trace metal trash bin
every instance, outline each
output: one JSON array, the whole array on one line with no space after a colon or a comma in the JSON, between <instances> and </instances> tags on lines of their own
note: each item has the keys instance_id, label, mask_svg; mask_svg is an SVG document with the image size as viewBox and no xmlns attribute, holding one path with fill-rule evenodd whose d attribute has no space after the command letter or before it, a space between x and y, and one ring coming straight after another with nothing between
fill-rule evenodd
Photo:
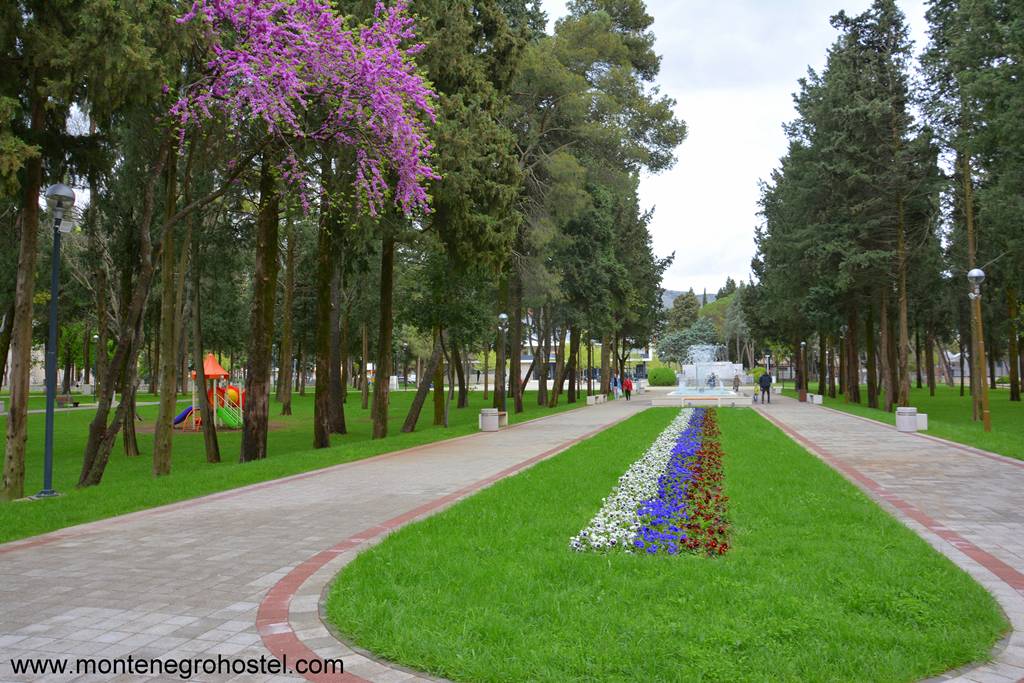
<instances>
[{"instance_id":1,"label":"metal trash bin","mask_svg":"<svg viewBox=\"0 0 1024 683\"><path fill-rule=\"evenodd\" d=\"M480 410L479 423L479 430L485 432L495 432L499 431L499 411L495 408L485 408Z\"/></svg>"},{"instance_id":2,"label":"metal trash bin","mask_svg":"<svg viewBox=\"0 0 1024 683\"><path fill-rule=\"evenodd\" d=\"M898 431L902 432L915 433L917 430L917 409L914 407L896 407L896 426Z\"/></svg>"}]
</instances>

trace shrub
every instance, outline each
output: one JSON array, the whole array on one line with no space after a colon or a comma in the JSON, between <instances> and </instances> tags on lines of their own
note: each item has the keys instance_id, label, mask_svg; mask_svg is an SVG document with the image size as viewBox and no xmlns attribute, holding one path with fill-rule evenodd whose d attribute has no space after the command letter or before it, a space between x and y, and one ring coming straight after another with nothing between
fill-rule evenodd
<instances>
[{"instance_id":1,"label":"shrub","mask_svg":"<svg viewBox=\"0 0 1024 683\"><path fill-rule=\"evenodd\" d=\"M649 381L652 386L673 386L677 384L676 374L672 369L665 367L650 369L648 377Z\"/></svg>"},{"instance_id":2,"label":"shrub","mask_svg":"<svg viewBox=\"0 0 1024 683\"><path fill-rule=\"evenodd\" d=\"M757 366L752 369L750 374L752 375L755 385L759 381L760 377L767 372L766 368L761 366Z\"/></svg>"}]
</instances>

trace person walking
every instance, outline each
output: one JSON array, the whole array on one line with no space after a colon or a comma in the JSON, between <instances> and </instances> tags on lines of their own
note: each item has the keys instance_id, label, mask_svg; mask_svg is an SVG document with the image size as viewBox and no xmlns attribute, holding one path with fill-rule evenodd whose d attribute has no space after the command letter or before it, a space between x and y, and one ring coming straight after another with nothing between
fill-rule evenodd
<instances>
[{"instance_id":1,"label":"person walking","mask_svg":"<svg viewBox=\"0 0 1024 683\"><path fill-rule=\"evenodd\" d=\"M631 378L627 376L623 383L623 389L625 396L626 401L630 401L632 390L633 392L633 382Z\"/></svg>"},{"instance_id":2,"label":"person walking","mask_svg":"<svg viewBox=\"0 0 1024 683\"><path fill-rule=\"evenodd\" d=\"M740 391L741 382L739 374L735 374L733 382L733 391L737 393Z\"/></svg>"},{"instance_id":3,"label":"person walking","mask_svg":"<svg viewBox=\"0 0 1024 683\"><path fill-rule=\"evenodd\" d=\"M614 400L618 400L620 393L620 381L618 375L613 375L611 381L611 387L613 394Z\"/></svg>"},{"instance_id":4,"label":"person walking","mask_svg":"<svg viewBox=\"0 0 1024 683\"><path fill-rule=\"evenodd\" d=\"M761 403L770 403L772 380L771 375L766 372L759 377L758 384L761 390Z\"/></svg>"}]
</instances>

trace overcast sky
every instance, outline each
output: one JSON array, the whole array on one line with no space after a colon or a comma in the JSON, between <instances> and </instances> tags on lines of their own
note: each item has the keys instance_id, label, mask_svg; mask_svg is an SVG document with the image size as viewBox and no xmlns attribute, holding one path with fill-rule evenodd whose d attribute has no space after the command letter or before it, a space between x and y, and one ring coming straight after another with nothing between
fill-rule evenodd
<instances>
[{"instance_id":1,"label":"overcast sky","mask_svg":"<svg viewBox=\"0 0 1024 683\"><path fill-rule=\"evenodd\" d=\"M842 8L853 14L867 8L871 0L734 0L728 3L699 0L646 0L663 65L658 79L663 91L677 101L676 112L689 126L688 138L679 149L677 166L663 175L643 178L640 197L647 207L656 207L652 228L656 252L661 256L675 251L676 259L663 284L668 289L716 291L730 274L735 279L748 280L757 215L758 181L768 177L787 147L781 124L795 117L791 96L808 66L820 69L836 34L827 20ZM919 51L925 42L924 0L898 0L907 16ZM551 21L564 14L564 0L543 0Z\"/></svg>"}]
</instances>

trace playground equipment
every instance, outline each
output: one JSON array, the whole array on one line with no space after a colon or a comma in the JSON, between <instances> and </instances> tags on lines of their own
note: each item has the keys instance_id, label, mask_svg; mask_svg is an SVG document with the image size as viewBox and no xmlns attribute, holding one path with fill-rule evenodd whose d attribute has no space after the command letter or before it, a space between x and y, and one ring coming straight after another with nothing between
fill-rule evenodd
<instances>
[{"instance_id":1,"label":"playground equipment","mask_svg":"<svg viewBox=\"0 0 1024 683\"><path fill-rule=\"evenodd\" d=\"M217 361L211 352L204 359L204 373L207 385L206 390L210 405L214 408L215 425L237 430L243 426L243 410L245 402L245 391L234 385L228 384L229 374ZM192 372L192 405L187 408L174 418L173 426L194 431L201 429L202 420L197 390L196 373Z\"/></svg>"}]
</instances>

